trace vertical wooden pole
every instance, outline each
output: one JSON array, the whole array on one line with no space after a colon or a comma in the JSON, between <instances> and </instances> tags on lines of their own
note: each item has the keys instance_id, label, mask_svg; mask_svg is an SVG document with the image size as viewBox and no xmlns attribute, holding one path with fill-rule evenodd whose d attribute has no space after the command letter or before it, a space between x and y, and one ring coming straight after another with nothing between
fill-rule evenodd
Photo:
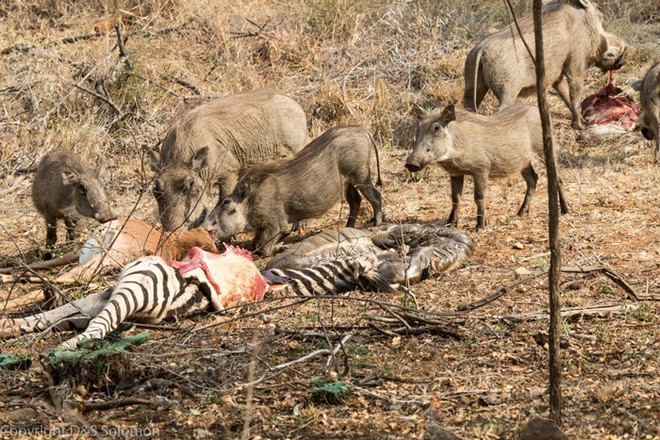
<instances>
[{"instance_id":1,"label":"vertical wooden pole","mask_svg":"<svg viewBox=\"0 0 660 440\"><path fill-rule=\"evenodd\" d=\"M542 32L542 0L534 0L533 5L535 48L536 87L543 134L544 152L548 183L549 219L549 244L551 255L549 275L549 301L550 313L549 346L550 417L561 427L561 363L559 343L560 335L560 308L559 285L561 262L561 253L559 241L558 175L556 166L551 123L546 99L544 56Z\"/></svg>"}]
</instances>

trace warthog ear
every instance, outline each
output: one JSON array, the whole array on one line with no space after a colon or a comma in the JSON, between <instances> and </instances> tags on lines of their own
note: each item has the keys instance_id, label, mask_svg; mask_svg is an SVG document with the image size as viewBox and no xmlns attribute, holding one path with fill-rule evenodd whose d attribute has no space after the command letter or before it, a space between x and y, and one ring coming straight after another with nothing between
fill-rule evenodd
<instances>
[{"instance_id":1,"label":"warthog ear","mask_svg":"<svg viewBox=\"0 0 660 440\"><path fill-rule=\"evenodd\" d=\"M195 171L198 171L208 166L208 162L209 148L206 146L196 152L190 162L190 168Z\"/></svg>"},{"instance_id":2,"label":"warthog ear","mask_svg":"<svg viewBox=\"0 0 660 440\"><path fill-rule=\"evenodd\" d=\"M237 201L237 202L241 202L250 195L251 178L247 178L240 181L235 190L236 196L238 200Z\"/></svg>"},{"instance_id":3,"label":"warthog ear","mask_svg":"<svg viewBox=\"0 0 660 440\"><path fill-rule=\"evenodd\" d=\"M62 180L65 185L71 185L79 183L81 179L79 175L75 170L70 169L66 169L62 171Z\"/></svg>"},{"instance_id":4,"label":"warthog ear","mask_svg":"<svg viewBox=\"0 0 660 440\"><path fill-rule=\"evenodd\" d=\"M637 80L631 84L631 87L636 91L641 91L643 83L643 80Z\"/></svg>"},{"instance_id":5,"label":"warthog ear","mask_svg":"<svg viewBox=\"0 0 660 440\"><path fill-rule=\"evenodd\" d=\"M151 168L155 173L159 173L162 171L162 167L160 165L158 157L152 149L148 147L145 147L146 152L149 157L150 164Z\"/></svg>"},{"instance_id":6,"label":"warthog ear","mask_svg":"<svg viewBox=\"0 0 660 440\"><path fill-rule=\"evenodd\" d=\"M456 119L455 110L455 104L452 103L447 106L443 111L440 117L440 122L444 125L446 125Z\"/></svg>"},{"instance_id":7,"label":"warthog ear","mask_svg":"<svg viewBox=\"0 0 660 440\"><path fill-rule=\"evenodd\" d=\"M590 1L588 0L573 0L573 3L577 6L579 6L585 9L588 9L590 5L592 5Z\"/></svg>"},{"instance_id":8,"label":"warthog ear","mask_svg":"<svg viewBox=\"0 0 660 440\"><path fill-rule=\"evenodd\" d=\"M413 103L412 108L412 110L415 115L418 119L423 119L427 117L429 113L427 110L418 105Z\"/></svg>"}]
</instances>

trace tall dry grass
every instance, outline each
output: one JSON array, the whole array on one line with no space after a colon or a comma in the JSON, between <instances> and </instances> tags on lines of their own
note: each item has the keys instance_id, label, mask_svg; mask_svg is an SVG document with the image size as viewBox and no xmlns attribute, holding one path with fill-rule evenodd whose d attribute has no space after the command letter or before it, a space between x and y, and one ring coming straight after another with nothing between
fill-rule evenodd
<instances>
[{"instance_id":1,"label":"tall dry grass","mask_svg":"<svg viewBox=\"0 0 660 440\"><path fill-rule=\"evenodd\" d=\"M176 115L201 102L201 97L258 88L276 88L300 100L309 117L311 137L337 124L362 124L372 131L382 145L405 148L411 144L415 122L413 104L428 107L461 99L464 56L475 42L494 29L509 25L509 18L503 2L478 1L467 4L445 0L394 1L302 0L291 2L272 1L184 0L149 1L127 0L77 2L73 0L23 0L0 3L0 57L0 96L3 104L0 125L0 175L11 180L14 170L31 168L48 149L65 145L93 159L111 162L119 182L137 180L141 147L155 145ZM607 27L635 41L628 70L638 76L657 54L657 41L638 41L639 29L657 24L658 14L647 2L633 0L626 2L602 1ZM115 25L122 23L131 70L118 68ZM105 93L122 113L118 114L108 103L79 88ZM516 0L512 3L517 14L527 13L531 5L526 1ZM75 36L89 36L73 43L63 39Z\"/></svg>"}]
</instances>

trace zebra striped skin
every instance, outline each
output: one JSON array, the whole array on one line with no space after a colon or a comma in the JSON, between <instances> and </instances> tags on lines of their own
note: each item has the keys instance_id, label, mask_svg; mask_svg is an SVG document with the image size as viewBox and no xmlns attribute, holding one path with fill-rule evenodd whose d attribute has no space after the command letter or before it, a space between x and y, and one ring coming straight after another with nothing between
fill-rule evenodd
<instances>
[{"instance_id":1,"label":"zebra striped skin","mask_svg":"<svg viewBox=\"0 0 660 440\"><path fill-rule=\"evenodd\" d=\"M179 270L171 266L160 257L150 256L138 259L124 267L108 301L103 308L89 323L85 331L61 344L60 348L75 348L77 343L85 339L102 339L122 322L128 319L133 319L148 323L157 323L175 313L183 315L208 308L210 291L207 280L202 271L195 271L185 278L181 276Z\"/></svg>"},{"instance_id":2,"label":"zebra striped skin","mask_svg":"<svg viewBox=\"0 0 660 440\"><path fill-rule=\"evenodd\" d=\"M376 262L375 257L361 256L355 257L349 256L333 261L325 261L304 269L268 269L261 272L270 284L284 284L284 288L277 290L286 294L300 296L313 296L331 293L340 293L353 290L359 287L365 287L369 290L388 291L392 290L388 284L383 284L374 270Z\"/></svg>"}]
</instances>

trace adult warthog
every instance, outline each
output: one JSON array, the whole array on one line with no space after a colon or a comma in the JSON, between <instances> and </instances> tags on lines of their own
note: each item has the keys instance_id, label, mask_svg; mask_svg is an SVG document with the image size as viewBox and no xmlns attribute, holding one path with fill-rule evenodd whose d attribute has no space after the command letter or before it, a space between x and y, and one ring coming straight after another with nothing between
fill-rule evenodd
<instances>
[{"instance_id":1,"label":"adult warthog","mask_svg":"<svg viewBox=\"0 0 660 440\"><path fill-rule=\"evenodd\" d=\"M654 162L660 165L660 61L650 68L642 82L639 86L640 90L640 103L641 113L636 124L641 130L642 135L649 140L655 140Z\"/></svg>"},{"instance_id":2,"label":"adult warthog","mask_svg":"<svg viewBox=\"0 0 660 440\"><path fill-rule=\"evenodd\" d=\"M214 206L218 199L213 199L213 186L218 185L220 199L231 193L238 179L250 168L266 160L293 155L305 145L307 128L305 114L301 106L294 100L275 91L260 90L228 96L210 101L195 108L174 123L164 140L159 159L152 157L152 166L158 175L155 181L153 192L158 203L160 220L165 230L170 230L199 225L206 215L206 208Z\"/></svg>"},{"instance_id":3,"label":"adult warthog","mask_svg":"<svg viewBox=\"0 0 660 440\"><path fill-rule=\"evenodd\" d=\"M572 113L573 127L583 129L580 107L583 91L584 76L589 65L594 64L605 71L621 68L625 47L623 41L604 31L602 24L602 13L588 0L558 0L545 5L542 21L545 53L546 86L553 86ZM468 55L465 64L465 88L463 104L466 109L476 111L489 89L493 91L502 108L513 104L518 96L524 96L534 93L536 80L534 64L522 40L534 51L535 43L532 16L526 16L519 21L520 34L515 27L506 28L489 35L476 45Z\"/></svg>"}]
</instances>

